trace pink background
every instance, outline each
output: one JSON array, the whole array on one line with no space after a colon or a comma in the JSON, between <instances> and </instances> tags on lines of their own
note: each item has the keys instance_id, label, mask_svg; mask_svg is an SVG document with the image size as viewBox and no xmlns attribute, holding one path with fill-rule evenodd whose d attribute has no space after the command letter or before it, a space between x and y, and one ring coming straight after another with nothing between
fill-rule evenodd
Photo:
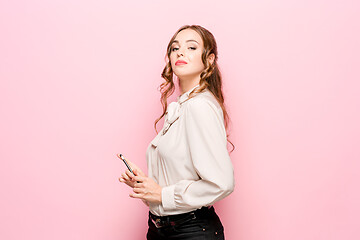
<instances>
[{"instance_id":1,"label":"pink background","mask_svg":"<svg viewBox=\"0 0 360 240\"><path fill-rule=\"evenodd\" d=\"M227 239L256 240L329 240L360 239L359 147L360 137L360 75L359 71L360 41L360 1L281 0L237 1L113 1L34 0L30 1L0 1L0 110L1 114L0 137L0 190L0 239L68 239L105 240L126 239L145 239L148 209L141 201L129 198L130 189L117 181L125 167L114 155L120 152L146 170L145 150L154 135L153 122L161 112L158 87L162 81L160 75L165 63L164 58L168 42L175 31L184 24L199 24L210 30L218 40L219 62L223 76L226 99L232 121L231 139L237 148L231 155L235 169L236 187L232 195L216 204L216 209L223 222Z\"/></svg>"}]
</instances>

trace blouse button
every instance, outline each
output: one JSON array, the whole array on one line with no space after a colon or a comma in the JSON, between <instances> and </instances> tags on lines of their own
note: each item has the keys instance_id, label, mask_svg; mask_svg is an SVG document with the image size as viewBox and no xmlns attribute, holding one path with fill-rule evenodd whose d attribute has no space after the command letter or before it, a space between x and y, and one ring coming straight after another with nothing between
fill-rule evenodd
<instances>
[{"instance_id":1,"label":"blouse button","mask_svg":"<svg viewBox=\"0 0 360 240\"><path fill-rule=\"evenodd\" d=\"M215 232L215 235L219 234L217 233L219 232Z\"/></svg>"}]
</instances>

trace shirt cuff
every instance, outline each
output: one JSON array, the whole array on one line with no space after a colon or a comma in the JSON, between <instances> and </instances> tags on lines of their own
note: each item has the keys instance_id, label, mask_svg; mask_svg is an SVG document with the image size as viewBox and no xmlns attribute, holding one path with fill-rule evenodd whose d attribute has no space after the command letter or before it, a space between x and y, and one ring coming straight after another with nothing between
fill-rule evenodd
<instances>
[{"instance_id":1,"label":"shirt cuff","mask_svg":"<svg viewBox=\"0 0 360 240\"><path fill-rule=\"evenodd\" d=\"M176 209L174 194L175 186L176 185L170 185L172 186L167 186L162 188L162 205L165 211L166 210Z\"/></svg>"}]
</instances>

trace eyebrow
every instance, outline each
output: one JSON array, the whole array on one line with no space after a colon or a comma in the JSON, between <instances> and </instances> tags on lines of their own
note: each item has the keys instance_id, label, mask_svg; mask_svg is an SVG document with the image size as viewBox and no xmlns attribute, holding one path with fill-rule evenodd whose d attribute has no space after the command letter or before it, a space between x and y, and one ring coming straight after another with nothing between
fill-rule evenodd
<instances>
[{"instance_id":1,"label":"eyebrow","mask_svg":"<svg viewBox=\"0 0 360 240\"><path fill-rule=\"evenodd\" d=\"M179 43L179 41L178 40L174 40L172 43L172 44L175 43ZM195 42L199 44L200 45L196 40L187 40L186 42L194 41Z\"/></svg>"}]
</instances>

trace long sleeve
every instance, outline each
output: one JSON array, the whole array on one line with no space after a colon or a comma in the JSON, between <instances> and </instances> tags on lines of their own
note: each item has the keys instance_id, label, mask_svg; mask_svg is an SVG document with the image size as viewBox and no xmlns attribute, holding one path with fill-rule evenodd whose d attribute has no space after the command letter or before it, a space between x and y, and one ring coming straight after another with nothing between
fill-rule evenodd
<instances>
[{"instance_id":1,"label":"long sleeve","mask_svg":"<svg viewBox=\"0 0 360 240\"><path fill-rule=\"evenodd\" d=\"M184 123L185 133L191 160L195 170L200 180L181 180L175 184L163 187L162 194L162 206L164 210L196 208L204 206L208 206L224 198L233 192L235 185L233 167L227 148L227 144L226 133L223 120L223 116L221 108L208 98L202 97L190 99L184 112Z\"/></svg>"}]
</instances>

